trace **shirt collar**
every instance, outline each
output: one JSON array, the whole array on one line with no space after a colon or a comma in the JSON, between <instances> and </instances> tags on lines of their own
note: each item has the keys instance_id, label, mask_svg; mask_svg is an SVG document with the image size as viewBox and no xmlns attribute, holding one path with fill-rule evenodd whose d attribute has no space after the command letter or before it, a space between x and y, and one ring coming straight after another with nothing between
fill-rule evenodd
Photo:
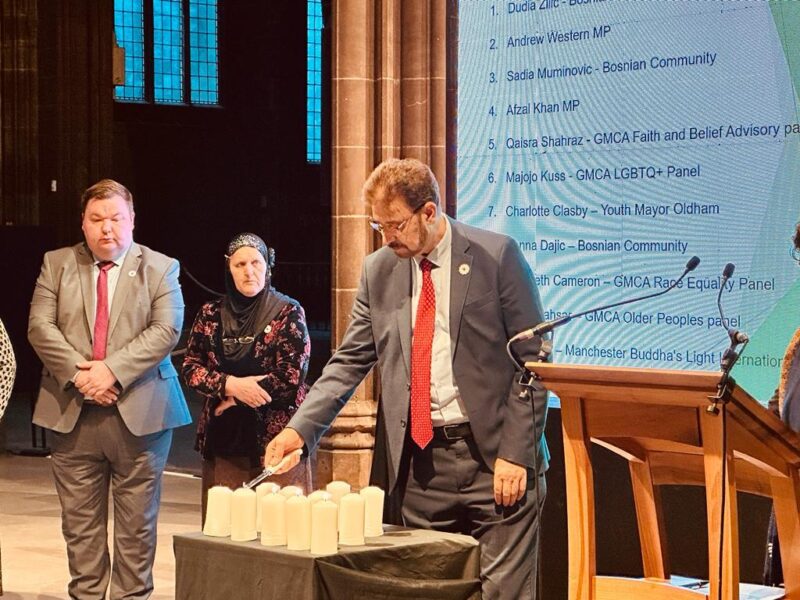
<instances>
[{"instance_id":1,"label":"shirt collar","mask_svg":"<svg viewBox=\"0 0 800 600\"><path fill-rule=\"evenodd\" d=\"M110 261L114 263L114 266L121 267L130 249L130 245L116 260ZM104 262L93 254L92 253L93 259L93 266L97 268L99 263Z\"/></svg>"},{"instance_id":2,"label":"shirt collar","mask_svg":"<svg viewBox=\"0 0 800 600\"><path fill-rule=\"evenodd\" d=\"M442 218L444 219L446 227L444 236L434 248L427 256L420 255L413 257L418 267L423 258L427 258L435 267L441 267L451 249L452 243L452 233L451 226L447 217L443 215Z\"/></svg>"}]
</instances>

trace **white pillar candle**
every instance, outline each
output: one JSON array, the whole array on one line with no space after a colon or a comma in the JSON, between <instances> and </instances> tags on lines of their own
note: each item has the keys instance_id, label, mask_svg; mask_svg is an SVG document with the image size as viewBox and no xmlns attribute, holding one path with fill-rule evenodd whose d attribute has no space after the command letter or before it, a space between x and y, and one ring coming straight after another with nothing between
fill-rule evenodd
<instances>
[{"instance_id":1,"label":"white pillar candle","mask_svg":"<svg viewBox=\"0 0 800 600\"><path fill-rule=\"evenodd\" d=\"M286 497L279 493L274 493L263 496L262 502L262 515L261 538L261 544L265 546L281 546L286 544L286 520L285 509Z\"/></svg>"},{"instance_id":2,"label":"white pillar candle","mask_svg":"<svg viewBox=\"0 0 800 600\"><path fill-rule=\"evenodd\" d=\"M290 550L309 550L311 541L311 503L307 497L298 495L288 499L285 506L286 522L287 548Z\"/></svg>"},{"instance_id":3,"label":"white pillar candle","mask_svg":"<svg viewBox=\"0 0 800 600\"><path fill-rule=\"evenodd\" d=\"M375 486L364 487L359 493L364 498L365 504L365 522L364 533L365 537L377 537L383 535L383 511L385 494L383 490Z\"/></svg>"},{"instance_id":4,"label":"white pillar candle","mask_svg":"<svg viewBox=\"0 0 800 600\"><path fill-rule=\"evenodd\" d=\"M257 496L254 490L246 488L239 488L232 494L231 505L231 540L239 542L254 540L257 538L256 523L256 502Z\"/></svg>"},{"instance_id":5,"label":"white pillar candle","mask_svg":"<svg viewBox=\"0 0 800 600\"><path fill-rule=\"evenodd\" d=\"M352 490L347 482L341 481L332 481L326 485L326 491L330 493L332 501L338 505L341 498Z\"/></svg>"},{"instance_id":6,"label":"white pillar candle","mask_svg":"<svg viewBox=\"0 0 800 600\"><path fill-rule=\"evenodd\" d=\"M300 487L294 486L287 486L281 489L280 489L279 493L288 499L289 498L294 496L303 495L303 491Z\"/></svg>"},{"instance_id":7,"label":"white pillar candle","mask_svg":"<svg viewBox=\"0 0 800 600\"><path fill-rule=\"evenodd\" d=\"M214 486L208 490L207 500L206 517L203 532L206 536L225 537L230 535L231 521L231 503L232 491L228 488L224 486Z\"/></svg>"},{"instance_id":8,"label":"white pillar candle","mask_svg":"<svg viewBox=\"0 0 800 600\"><path fill-rule=\"evenodd\" d=\"M256 492L257 498L256 505L257 509L256 518L256 527L258 532L260 532L262 520L261 513L262 506L261 501L265 495L272 493L276 493L280 490L280 486L273 482L266 482L256 486Z\"/></svg>"},{"instance_id":9,"label":"white pillar candle","mask_svg":"<svg viewBox=\"0 0 800 600\"><path fill-rule=\"evenodd\" d=\"M326 485L326 491L331 494L331 499L338 507L342 497L350 492L350 486L347 482L335 480ZM341 511L339 511L339 520L336 528L341 528Z\"/></svg>"},{"instance_id":10,"label":"white pillar candle","mask_svg":"<svg viewBox=\"0 0 800 600\"><path fill-rule=\"evenodd\" d=\"M319 501L326 499L331 500L331 495L327 491L323 490L317 490L309 494L308 498L312 505Z\"/></svg>"},{"instance_id":11,"label":"white pillar candle","mask_svg":"<svg viewBox=\"0 0 800 600\"><path fill-rule=\"evenodd\" d=\"M353 492L342 497L339 503L339 543L342 545L355 546L364 545L365 503L364 498L359 494Z\"/></svg>"},{"instance_id":12,"label":"white pillar candle","mask_svg":"<svg viewBox=\"0 0 800 600\"><path fill-rule=\"evenodd\" d=\"M311 511L312 516L310 553L313 555L325 555L336 554L338 549L337 544L337 532L338 508L336 504L330 500L322 500L317 502L312 506Z\"/></svg>"}]
</instances>

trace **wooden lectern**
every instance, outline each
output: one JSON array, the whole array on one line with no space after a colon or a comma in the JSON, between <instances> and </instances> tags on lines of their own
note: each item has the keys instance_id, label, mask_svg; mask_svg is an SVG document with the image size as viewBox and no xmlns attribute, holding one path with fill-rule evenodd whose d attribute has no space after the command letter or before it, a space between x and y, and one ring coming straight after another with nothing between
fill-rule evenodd
<instances>
[{"instance_id":1,"label":"wooden lectern","mask_svg":"<svg viewBox=\"0 0 800 600\"><path fill-rule=\"evenodd\" d=\"M527 368L538 376L547 389L558 395L561 401L565 459L568 524L570 600L601 600L643 598L663 600L739 599L739 576L737 490L771 497L774 502L787 598L800 600L800 437L731 381L720 414L708 413L709 397L717 394L719 372L677 371L558 364L528 363ZM596 571L593 475L589 449L590 442L598 443L629 460L645 579L599 576ZM670 574L659 491L660 484L697 484L706 488L709 570L709 594L669 585ZM720 531L723 536L720 556ZM723 453L723 435L727 441Z\"/></svg>"}]
</instances>

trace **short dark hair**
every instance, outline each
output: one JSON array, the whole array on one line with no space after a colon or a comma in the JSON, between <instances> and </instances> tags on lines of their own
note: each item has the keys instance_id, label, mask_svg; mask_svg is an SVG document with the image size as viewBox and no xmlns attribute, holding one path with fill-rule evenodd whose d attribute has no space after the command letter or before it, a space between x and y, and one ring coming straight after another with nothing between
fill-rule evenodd
<instances>
[{"instance_id":1,"label":"short dark hair","mask_svg":"<svg viewBox=\"0 0 800 600\"><path fill-rule=\"evenodd\" d=\"M363 199L367 204L372 205L377 202L387 202L399 197L403 199L407 205L412 211L416 211L428 201L434 202L438 206L440 202L439 185L429 166L414 158L399 159L393 158L382 162L372 172L363 186Z\"/></svg>"},{"instance_id":2,"label":"short dark hair","mask_svg":"<svg viewBox=\"0 0 800 600\"><path fill-rule=\"evenodd\" d=\"M134 214L134 208L133 197L131 193L125 186L118 182L111 179L103 179L94 184L84 191L81 200L81 215L84 214L89 201L97 199L101 200L108 199L117 195L123 198L127 204L131 213Z\"/></svg>"}]
</instances>

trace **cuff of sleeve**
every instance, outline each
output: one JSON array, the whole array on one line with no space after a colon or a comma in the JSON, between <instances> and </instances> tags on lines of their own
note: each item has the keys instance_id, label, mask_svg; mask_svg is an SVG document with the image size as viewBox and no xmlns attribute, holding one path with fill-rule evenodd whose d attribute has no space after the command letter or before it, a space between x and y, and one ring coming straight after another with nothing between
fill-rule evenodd
<instances>
[{"instance_id":1,"label":"cuff of sleeve","mask_svg":"<svg viewBox=\"0 0 800 600\"><path fill-rule=\"evenodd\" d=\"M76 371L71 378L64 383L62 387L63 391L68 391L73 388L75 387L75 381L79 372L80 371Z\"/></svg>"},{"instance_id":2,"label":"cuff of sleeve","mask_svg":"<svg viewBox=\"0 0 800 600\"><path fill-rule=\"evenodd\" d=\"M227 396L226 391L226 387L228 376L226 373L221 373L219 381L219 391L217 395L219 400L224 400Z\"/></svg>"},{"instance_id":3,"label":"cuff of sleeve","mask_svg":"<svg viewBox=\"0 0 800 600\"><path fill-rule=\"evenodd\" d=\"M125 386L123 384L117 376L114 370L111 365L107 361L103 361L106 366L114 377L115 378L115 382L113 387L120 393L124 390Z\"/></svg>"}]
</instances>

